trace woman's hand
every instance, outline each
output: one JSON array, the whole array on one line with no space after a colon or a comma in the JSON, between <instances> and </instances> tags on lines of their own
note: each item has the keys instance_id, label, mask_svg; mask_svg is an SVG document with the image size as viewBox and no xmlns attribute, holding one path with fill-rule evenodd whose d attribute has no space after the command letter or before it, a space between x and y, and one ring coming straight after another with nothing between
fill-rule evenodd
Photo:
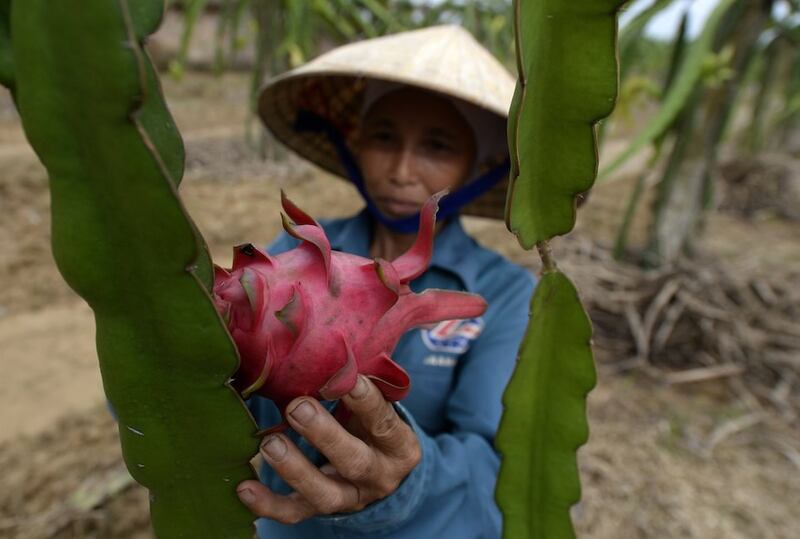
<instances>
[{"instance_id":1,"label":"woman's hand","mask_svg":"<svg viewBox=\"0 0 800 539\"><path fill-rule=\"evenodd\" d=\"M244 481L236 488L240 498L257 516L269 518L285 524L294 524L316 515L359 511L368 504L392 494L421 459L421 449L415 433L400 417L374 384L360 375L356 387L341 400L353 413L354 430L359 436L353 435L313 398L303 397L294 400L287 408L287 418L292 428L304 437L328 459L329 463L320 468L313 465L287 437L279 434L267 436L262 442L261 453L272 468L296 491L287 496L278 495L258 481Z\"/></svg>"}]
</instances>

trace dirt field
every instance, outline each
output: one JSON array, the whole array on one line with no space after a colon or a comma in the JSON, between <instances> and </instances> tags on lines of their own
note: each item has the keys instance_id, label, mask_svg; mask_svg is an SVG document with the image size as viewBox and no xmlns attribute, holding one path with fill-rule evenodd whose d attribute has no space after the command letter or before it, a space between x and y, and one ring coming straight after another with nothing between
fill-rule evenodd
<instances>
[{"instance_id":1,"label":"dirt field","mask_svg":"<svg viewBox=\"0 0 800 539\"><path fill-rule=\"evenodd\" d=\"M45 173L26 143L6 93L0 95L0 272L6 285L0 288L0 351L4 373L0 387L0 537L27 539L62 538L150 538L145 491L128 482L120 457L115 425L107 414L94 349L92 311L65 286L55 268L49 246L49 201ZM641 375L610 375L601 364L599 385L590 398L591 440L580 452L585 499L574 511L582 538L793 539L800 536L800 439L768 411L754 416L745 402L734 399L713 382L682 389L664 386ZM244 150L243 132L247 79L235 74L218 79L193 74L180 84L164 81L170 105L188 145L188 170L181 190L188 208L210 246L216 261L227 264L231 246L242 241L266 244L279 230L278 203L280 186L316 217L350 214L361 206L353 189L294 159L278 166L263 163ZM712 221L707 248L731 261L753 255L763 267L800 262L797 226L768 221L752 224L725 215ZM580 218L578 233L607 241L619 220L621 195L629 186L623 182L599 189ZM482 241L520 260L533 255L522 254L500 223L470 219L467 227ZM757 250L743 253L744 242Z\"/></svg>"}]
</instances>

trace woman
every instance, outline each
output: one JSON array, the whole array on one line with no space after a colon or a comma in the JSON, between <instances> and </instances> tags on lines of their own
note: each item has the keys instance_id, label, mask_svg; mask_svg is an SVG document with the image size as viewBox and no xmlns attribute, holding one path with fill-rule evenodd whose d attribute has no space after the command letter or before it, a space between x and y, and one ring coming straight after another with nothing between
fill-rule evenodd
<instances>
[{"instance_id":1,"label":"woman","mask_svg":"<svg viewBox=\"0 0 800 539\"><path fill-rule=\"evenodd\" d=\"M260 538L345 537L441 538L500 537L501 516L492 498L500 459L492 445L502 411L501 396L513 369L526 322L534 280L528 272L479 245L464 232L457 216L459 212L502 217L508 160L504 131L514 80L467 32L455 27L438 27L352 44L333 51L265 86L260 101L261 117L277 137L305 157L354 183L365 199L366 209L354 217L323 223L333 249L392 260L412 245L420 207L431 195L447 188L452 194L442 200L431 268L412 284L412 289L441 288L464 290L482 295L490 306L480 319L447 322L405 334L392 356L412 377L412 391L401 403L389 403L368 379L361 377L355 389L342 399L355 415L346 428L338 424L323 404L306 397L290 403L287 417L294 433L267 436L261 446L265 461L262 482L246 481L237 487L241 500L257 515ZM270 401L255 397L249 404L255 418L264 427L278 422L278 412ZM268 249L275 254L296 246L296 241L284 234Z\"/></svg>"}]
</instances>

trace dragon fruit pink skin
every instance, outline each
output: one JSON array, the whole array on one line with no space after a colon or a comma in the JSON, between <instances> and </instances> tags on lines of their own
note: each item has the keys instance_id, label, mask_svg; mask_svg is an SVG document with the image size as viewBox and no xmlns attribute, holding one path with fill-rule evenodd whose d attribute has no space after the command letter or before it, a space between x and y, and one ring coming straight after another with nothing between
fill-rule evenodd
<instances>
[{"instance_id":1,"label":"dragon fruit pink skin","mask_svg":"<svg viewBox=\"0 0 800 539\"><path fill-rule=\"evenodd\" d=\"M237 346L241 359L240 367L234 377L234 386L246 397L255 392L273 400L282 412L292 399L305 395L327 400L337 399L354 388L358 372L368 376L389 400L401 400L410 390L410 379L406 372L389 357L402 334L410 328L444 320L477 317L487 306L480 296L454 291L428 290L418 294L411 292L408 283L425 271L430 261L439 195L431 197L421 212L419 233L411 249L394 261L372 260L331 250L328 239L319 224L282 195L283 225L287 232L302 241L297 248L273 257L249 244L236 247L231 271L215 267L214 300Z\"/></svg>"}]
</instances>

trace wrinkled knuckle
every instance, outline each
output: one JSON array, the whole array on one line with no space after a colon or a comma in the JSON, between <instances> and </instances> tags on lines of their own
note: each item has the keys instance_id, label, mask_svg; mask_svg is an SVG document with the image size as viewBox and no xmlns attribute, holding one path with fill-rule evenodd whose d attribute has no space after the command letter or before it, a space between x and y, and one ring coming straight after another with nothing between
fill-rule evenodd
<instances>
[{"instance_id":1,"label":"wrinkled knuckle","mask_svg":"<svg viewBox=\"0 0 800 539\"><path fill-rule=\"evenodd\" d=\"M406 472L410 472L412 470L421 462L422 458L422 450L418 442L415 441L410 447L407 456L403 460L404 468Z\"/></svg>"},{"instance_id":2,"label":"wrinkled knuckle","mask_svg":"<svg viewBox=\"0 0 800 539\"><path fill-rule=\"evenodd\" d=\"M343 499L339 492L332 492L318 499L314 507L321 513L330 514L341 511L343 504Z\"/></svg>"},{"instance_id":3,"label":"wrinkled knuckle","mask_svg":"<svg viewBox=\"0 0 800 539\"><path fill-rule=\"evenodd\" d=\"M272 467L284 480L286 482L291 485L296 489L301 488L307 483L307 477L294 467L290 465L277 466L277 465Z\"/></svg>"},{"instance_id":4,"label":"wrinkled knuckle","mask_svg":"<svg viewBox=\"0 0 800 539\"><path fill-rule=\"evenodd\" d=\"M381 398L372 400L372 401L364 406L362 414L363 415L370 418L382 417L385 412L385 407L387 403L381 395Z\"/></svg>"},{"instance_id":5,"label":"wrinkled knuckle","mask_svg":"<svg viewBox=\"0 0 800 539\"><path fill-rule=\"evenodd\" d=\"M356 482L363 482L371 476L373 471L373 460L370 453L362 452L356 452L349 463L346 472L346 478L351 481Z\"/></svg>"},{"instance_id":6,"label":"wrinkled knuckle","mask_svg":"<svg viewBox=\"0 0 800 539\"><path fill-rule=\"evenodd\" d=\"M391 406L387 406L385 410L381 412L379 419L373 424L372 434L376 437L382 439L390 438L397 434L403 423L401 422Z\"/></svg>"}]
</instances>

